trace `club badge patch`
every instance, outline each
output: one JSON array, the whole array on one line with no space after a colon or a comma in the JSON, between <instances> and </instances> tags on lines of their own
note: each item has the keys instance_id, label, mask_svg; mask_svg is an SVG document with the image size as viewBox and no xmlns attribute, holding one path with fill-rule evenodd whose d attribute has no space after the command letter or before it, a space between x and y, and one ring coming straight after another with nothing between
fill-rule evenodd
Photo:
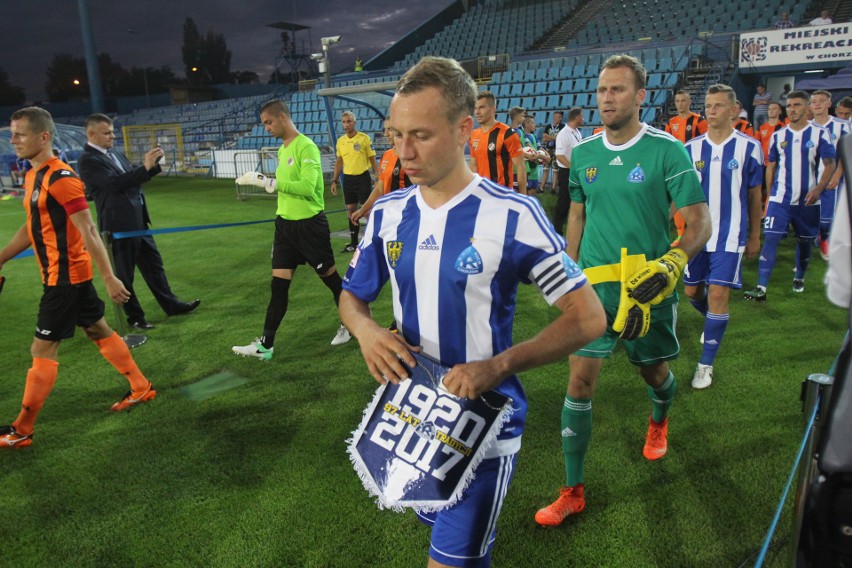
<instances>
[{"instance_id":1,"label":"club badge patch","mask_svg":"<svg viewBox=\"0 0 852 568\"><path fill-rule=\"evenodd\" d=\"M786 148L788 144L786 140L785 140L781 142L780 145L781 148L784 149Z\"/></svg>"},{"instance_id":2,"label":"club badge patch","mask_svg":"<svg viewBox=\"0 0 852 568\"><path fill-rule=\"evenodd\" d=\"M585 169L585 176L586 182L590 184L595 182L598 174L598 167L589 167Z\"/></svg>"},{"instance_id":3,"label":"club badge patch","mask_svg":"<svg viewBox=\"0 0 852 568\"><path fill-rule=\"evenodd\" d=\"M289 157L291 158L288 158L287 163L288 166L293 166L295 162L294 158L293 157Z\"/></svg>"},{"instance_id":4,"label":"club badge patch","mask_svg":"<svg viewBox=\"0 0 852 568\"><path fill-rule=\"evenodd\" d=\"M735 159L731 159L731 160L728 164L728 168L732 170L737 169L739 168L739 164L737 160Z\"/></svg>"},{"instance_id":5,"label":"club badge patch","mask_svg":"<svg viewBox=\"0 0 852 568\"><path fill-rule=\"evenodd\" d=\"M444 509L456 503L475 476L476 468L494 442L505 421L511 417L511 399L492 390L473 400L451 396L439 383L450 369L418 354L413 354L417 364L409 372L410 378L397 384L389 383L379 386L348 446L350 459L365 488L377 501L378 507L399 510L407 507L422 512Z\"/></svg>"},{"instance_id":6,"label":"club badge patch","mask_svg":"<svg viewBox=\"0 0 852 568\"><path fill-rule=\"evenodd\" d=\"M395 269L401 257L402 250L404 242L400 241L388 241L386 244L386 248L387 258L391 268Z\"/></svg>"},{"instance_id":7,"label":"club badge patch","mask_svg":"<svg viewBox=\"0 0 852 568\"><path fill-rule=\"evenodd\" d=\"M695 167L697 171L703 171L703 170L705 166L705 162L704 160L700 160L695 162L694 163Z\"/></svg>"},{"instance_id":8,"label":"club badge patch","mask_svg":"<svg viewBox=\"0 0 852 568\"><path fill-rule=\"evenodd\" d=\"M638 162L637 165L629 174L627 180L632 183L640 183L645 181L645 173Z\"/></svg>"},{"instance_id":9,"label":"club badge patch","mask_svg":"<svg viewBox=\"0 0 852 568\"><path fill-rule=\"evenodd\" d=\"M455 268L456 270L465 274L478 274L483 272L483 262L481 256L474 246L471 238L471 245L462 251L455 261Z\"/></svg>"},{"instance_id":10,"label":"club badge patch","mask_svg":"<svg viewBox=\"0 0 852 568\"><path fill-rule=\"evenodd\" d=\"M361 149L361 145L357 143L356 142L353 146L353 148L355 152L359 152Z\"/></svg>"}]
</instances>

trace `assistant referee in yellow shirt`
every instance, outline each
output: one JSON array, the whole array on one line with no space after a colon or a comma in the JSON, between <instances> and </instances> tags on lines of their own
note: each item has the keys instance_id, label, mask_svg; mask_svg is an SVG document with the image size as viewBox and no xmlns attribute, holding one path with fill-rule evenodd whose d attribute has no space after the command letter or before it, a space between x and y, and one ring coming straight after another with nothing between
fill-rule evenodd
<instances>
[{"instance_id":1,"label":"assistant referee in yellow shirt","mask_svg":"<svg viewBox=\"0 0 852 568\"><path fill-rule=\"evenodd\" d=\"M350 111L344 111L341 115L341 120L345 135L337 139L336 152L337 157L331 189L332 195L337 195L340 173L344 174L344 198L350 219L349 223L350 237L350 242L341 252L354 252L358 244L359 232L359 224L351 222L351 213L357 210L359 206L367 201L372 189L372 182L369 170L371 169L377 177L379 173L370 137L356 129L356 116Z\"/></svg>"}]
</instances>

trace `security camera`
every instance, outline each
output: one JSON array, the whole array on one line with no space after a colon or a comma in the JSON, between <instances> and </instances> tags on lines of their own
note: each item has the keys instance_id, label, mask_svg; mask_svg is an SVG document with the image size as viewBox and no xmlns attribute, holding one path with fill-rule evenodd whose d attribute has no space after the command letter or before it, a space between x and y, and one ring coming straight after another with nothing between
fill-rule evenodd
<instances>
[{"instance_id":1,"label":"security camera","mask_svg":"<svg viewBox=\"0 0 852 568\"><path fill-rule=\"evenodd\" d=\"M337 36L333 36L325 37L321 38L321 43L324 45L329 45L340 42L342 36L338 35Z\"/></svg>"},{"instance_id":2,"label":"security camera","mask_svg":"<svg viewBox=\"0 0 852 568\"><path fill-rule=\"evenodd\" d=\"M314 53L310 55L310 59L314 61L319 61L323 59L324 55L321 53Z\"/></svg>"}]
</instances>

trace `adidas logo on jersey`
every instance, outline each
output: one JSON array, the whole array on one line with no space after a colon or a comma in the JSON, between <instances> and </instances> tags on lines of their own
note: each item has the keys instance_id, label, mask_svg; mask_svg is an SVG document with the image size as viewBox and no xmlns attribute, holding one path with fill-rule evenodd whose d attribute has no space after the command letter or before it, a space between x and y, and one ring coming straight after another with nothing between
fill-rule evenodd
<instances>
[{"instance_id":1,"label":"adidas logo on jersey","mask_svg":"<svg viewBox=\"0 0 852 568\"><path fill-rule=\"evenodd\" d=\"M568 427L567 427L563 429L561 433L562 437L572 437L577 435L575 432Z\"/></svg>"},{"instance_id":2,"label":"adidas logo on jersey","mask_svg":"<svg viewBox=\"0 0 852 568\"><path fill-rule=\"evenodd\" d=\"M418 247L419 250L432 250L436 251L440 249L434 236L430 234L427 238L422 241Z\"/></svg>"},{"instance_id":3,"label":"adidas logo on jersey","mask_svg":"<svg viewBox=\"0 0 852 568\"><path fill-rule=\"evenodd\" d=\"M621 156L617 156L609 162L609 165L614 166L618 166L623 165L623 163L620 157Z\"/></svg>"}]
</instances>

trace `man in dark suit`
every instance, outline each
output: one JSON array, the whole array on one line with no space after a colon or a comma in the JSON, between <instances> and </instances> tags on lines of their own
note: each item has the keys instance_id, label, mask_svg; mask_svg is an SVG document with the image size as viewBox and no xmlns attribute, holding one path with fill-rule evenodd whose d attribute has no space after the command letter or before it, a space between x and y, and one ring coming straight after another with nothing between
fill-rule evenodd
<instances>
[{"instance_id":1,"label":"man in dark suit","mask_svg":"<svg viewBox=\"0 0 852 568\"><path fill-rule=\"evenodd\" d=\"M163 150L158 146L145 153L142 165L133 166L124 155L111 151L115 137L112 120L104 114L92 114L86 121L87 143L78 160L78 172L86 187L86 191L95 201L99 227L101 231L117 232L146 230L151 222L145 201L142 184L162 171L159 162L163 156ZM139 329L152 329L133 289L134 272L137 266L150 290L166 314L173 315L189 313L198 307L200 300L185 302L178 299L171 290L164 269L162 259L152 235L114 240L112 244L116 275L131 293L131 299L123 306L130 325Z\"/></svg>"}]
</instances>

